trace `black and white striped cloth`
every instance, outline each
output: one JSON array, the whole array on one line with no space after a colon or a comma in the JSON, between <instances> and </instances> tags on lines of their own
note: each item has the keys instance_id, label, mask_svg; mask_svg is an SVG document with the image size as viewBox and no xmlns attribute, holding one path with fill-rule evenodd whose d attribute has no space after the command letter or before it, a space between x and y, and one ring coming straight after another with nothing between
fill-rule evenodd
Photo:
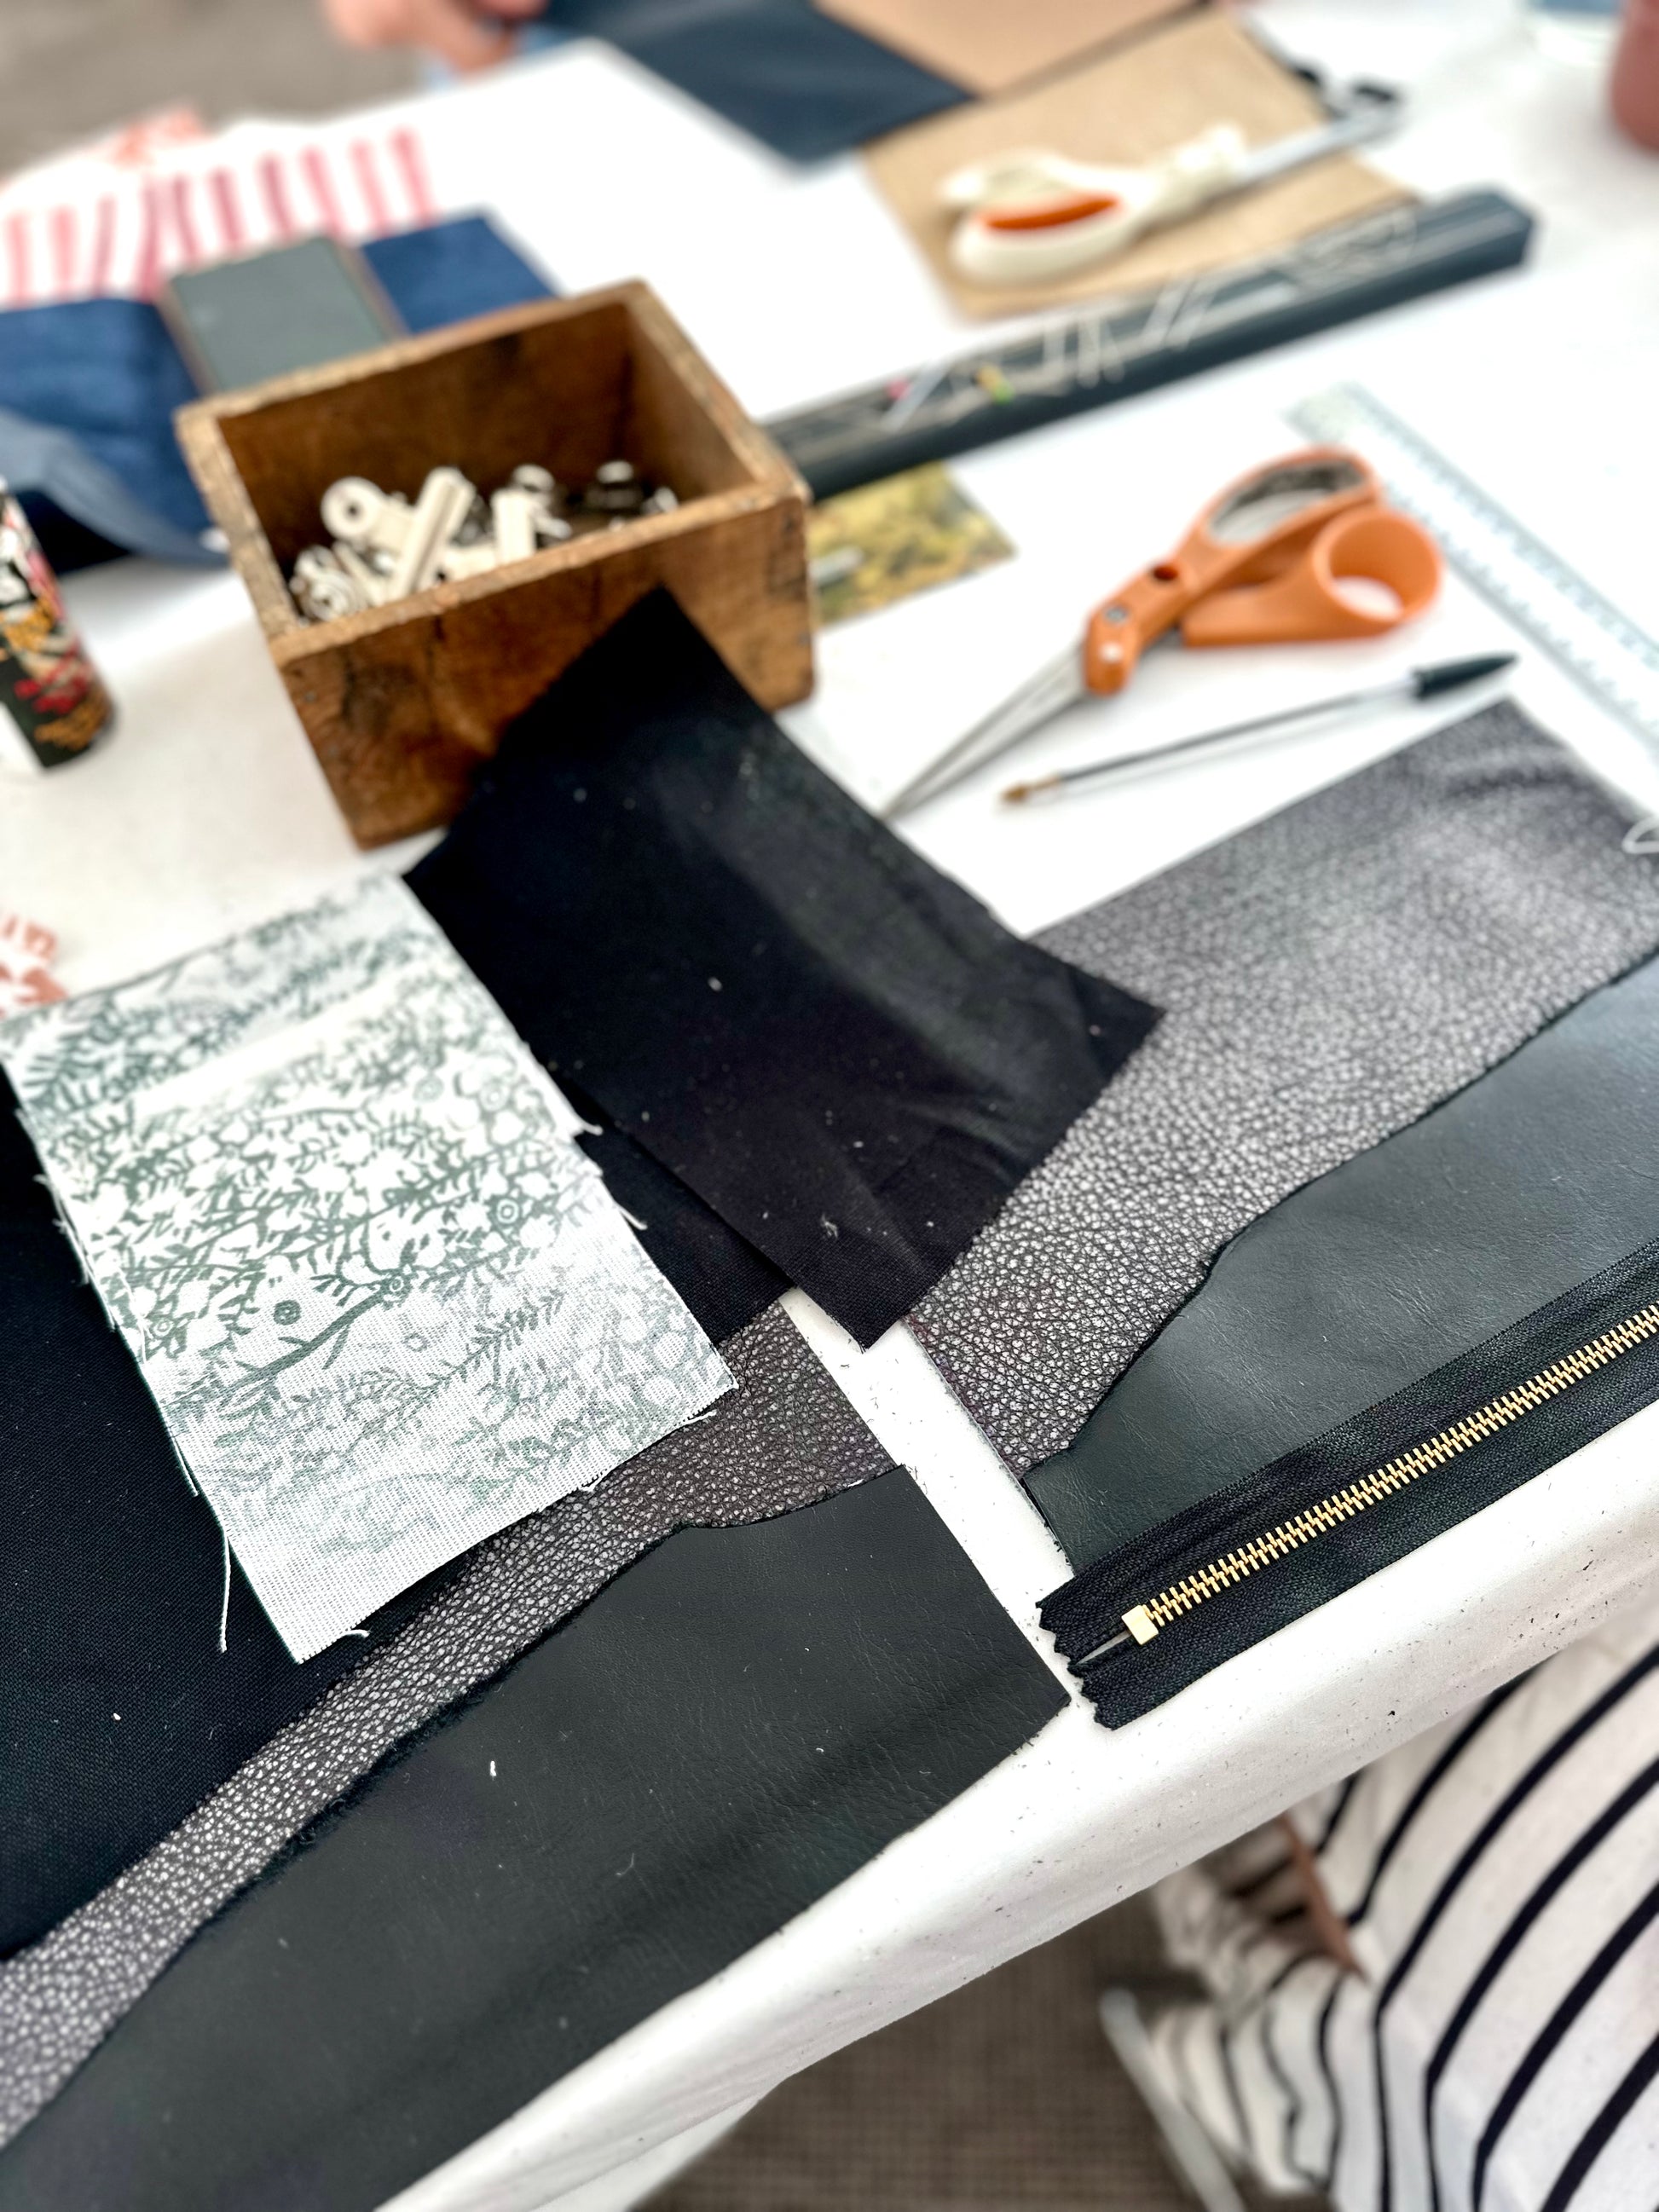
<instances>
[{"instance_id":1,"label":"black and white striped cloth","mask_svg":"<svg viewBox=\"0 0 1659 2212\"><path fill-rule=\"evenodd\" d=\"M1327 2191L1338 2212L1650 2212L1659 2206L1659 1607L1608 1627L1293 1812L1359 1967L1345 1972L1317 1941L1282 1831L1275 1825L1158 1885L1152 1893L1172 1960L1200 1977L1209 1999L1173 2005L1151 2022L1152 2052L1164 2081L1235 2164L1273 2191Z\"/></svg>"}]
</instances>

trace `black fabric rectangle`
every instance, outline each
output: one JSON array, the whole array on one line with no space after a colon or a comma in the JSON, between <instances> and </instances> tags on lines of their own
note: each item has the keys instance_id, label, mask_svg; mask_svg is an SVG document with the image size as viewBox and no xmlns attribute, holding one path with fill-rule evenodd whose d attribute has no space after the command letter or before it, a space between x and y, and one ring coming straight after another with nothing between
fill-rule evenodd
<instances>
[{"instance_id":1,"label":"black fabric rectangle","mask_svg":"<svg viewBox=\"0 0 1659 2212\"><path fill-rule=\"evenodd\" d=\"M788 158L805 162L847 150L886 132L964 102L963 88L818 10L807 0L549 0L546 20L562 27L602 38Z\"/></svg>"},{"instance_id":2,"label":"black fabric rectangle","mask_svg":"<svg viewBox=\"0 0 1659 2212\"><path fill-rule=\"evenodd\" d=\"M1011 936L982 906L864 811L782 735L666 593L639 603L514 724L446 840L409 877L412 887L545 1066L611 1116L859 1340L869 1345L915 1304L1098 1094L1157 1019L1146 1004Z\"/></svg>"},{"instance_id":3,"label":"black fabric rectangle","mask_svg":"<svg viewBox=\"0 0 1659 2212\"><path fill-rule=\"evenodd\" d=\"M599 1109L572 1085L568 1095L592 1127L577 1139L601 1170L610 1195L629 1218L648 1256L670 1282L712 1340L720 1345L767 1310L789 1285L787 1277L647 1151L610 1122ZM480 980L491 988L489 977L480 970Z\"/></svg>"},{"instance_id":4,"label":"black fabric rectangle","mask_svg":"<svg viewBox=\"0 0 1659 2212\"><path fill-rule=\"evenodd\" d=\"M1001 1610L908 1476L896 1470L819 1505L740 1529L682 1531L621 1577L465 1708L415 1742L197 1938L46 2111L0 2154L1 2212L367 2212L502 2120L586 2057L761 1941L1011 1753L1066 1703L1063 1691Z\"/></svg>"}]
</instances>

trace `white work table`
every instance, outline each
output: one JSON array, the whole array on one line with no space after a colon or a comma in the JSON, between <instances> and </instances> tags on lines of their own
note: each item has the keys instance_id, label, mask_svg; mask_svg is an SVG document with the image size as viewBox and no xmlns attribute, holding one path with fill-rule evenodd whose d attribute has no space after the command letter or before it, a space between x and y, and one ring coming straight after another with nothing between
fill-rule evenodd
<instances>
[{"instance_id":1,"label":"white work table","mask_svg":"<svg viewBox=\"0 0 1659 2212\"><path fill-rule=\"evenodd\" d=\"M1443 1717L1659 1586L1659 1408L1656 1407L1116 1734L1076 1700L1025 1749L726 1972L651 2018L396 2202L399 2212L617 2212L786 2075L1066 1929ZM1496 184L1536 209L1542 223L1532 266L973 455L954 465L1019 549L1012 562L824 635L815 698L783 718L794 736L861 797L879 797L1073 633L1091 599L1174 544L1201 503L1231 475L1299 441L1284 410L1340 377L1366 382L1648 627L1659 629L1651 518L1659 507L1659 161L1620 143L1601 119L1595 77L1535 55L1510 0L1271 0L1259 15L1296 54L1413 88L1413 118L1378 158L1425 191ZM570 290L637 275L649 279L750 410L762 416L948 353L972 341L851 159L797 173L605 50L582 45L420 103L440 202L486 209ZM63 774L0 789L0 901L55 928L70 988L113 980L413 851L358 854L332 806L235 578L126 562L72 580L69 598L121 707L119 733L102 754ZM905 834L1024 932L1111 892L1390 749L1428 720L1408 711L1147 774L1059 807L1000 810L994 770L915 817ZM797 1292L788 1306L872 1430L917 1479L1048 1664L1036 1604L1069 1571L1041 1520L902 1328L862 1354ZM1060 765L1514 640L1504 620L1456 580L1415 631L1372 644L1152 657L1123 699L1079 708L1026 750L1030 765ZM1516 696L1612 780L1659 808L1659 762L1528 647Z\"/></svg>"}]
</instances>

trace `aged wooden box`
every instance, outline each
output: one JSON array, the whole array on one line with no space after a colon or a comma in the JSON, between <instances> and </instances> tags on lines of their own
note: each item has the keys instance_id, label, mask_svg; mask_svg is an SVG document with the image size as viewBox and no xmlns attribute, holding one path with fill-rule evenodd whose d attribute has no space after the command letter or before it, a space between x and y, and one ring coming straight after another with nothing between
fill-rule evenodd
<instances>
[{"instance_id":1,"label":"aged wooden box","mask_svg":"<svg viewBox=\"0 0 1659 2212\"><path fill-rule=\"evenodd\" d=\"M180 444L261 620L271 653L355 836L368 846L448 820L504 727L588 644L652 586L666 585L753 695L769 708L799 700L812 688L811 620L804 524L807 494L788 464L745 415L647 286L635 283L562 301L535 303L190 405L178 417ZM357 475L414 499L429 467L451 463L488 492L525 461L544 465L566 483L584 483L606 459L621 456L679 494L678 509L545 549L513 565L326 623L307 623L295 607L285 579L301 550L324 539L319 500L337 477Z\"/></svg>"}]
</instances>

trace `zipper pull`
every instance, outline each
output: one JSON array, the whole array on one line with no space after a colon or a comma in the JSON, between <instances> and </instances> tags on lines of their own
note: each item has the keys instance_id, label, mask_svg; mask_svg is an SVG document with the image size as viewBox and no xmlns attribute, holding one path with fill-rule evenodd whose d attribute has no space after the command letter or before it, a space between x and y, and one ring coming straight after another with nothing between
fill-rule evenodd
<instances>
[{"instance_id":1,"label":"zipper pull","mask_svg":"<svg viewBox=\"0 0 1659 2212\"><path fill-rule=\"evenodd\" d=\"M1071 1662L1073 1672L1079 1672L1097 1659L1130 1643L1144 1645L1159 1632L1145 1604L1136 1606L1122 1616L1123 1627L1075 1662Z\"/></svg>"}]
</instances>

